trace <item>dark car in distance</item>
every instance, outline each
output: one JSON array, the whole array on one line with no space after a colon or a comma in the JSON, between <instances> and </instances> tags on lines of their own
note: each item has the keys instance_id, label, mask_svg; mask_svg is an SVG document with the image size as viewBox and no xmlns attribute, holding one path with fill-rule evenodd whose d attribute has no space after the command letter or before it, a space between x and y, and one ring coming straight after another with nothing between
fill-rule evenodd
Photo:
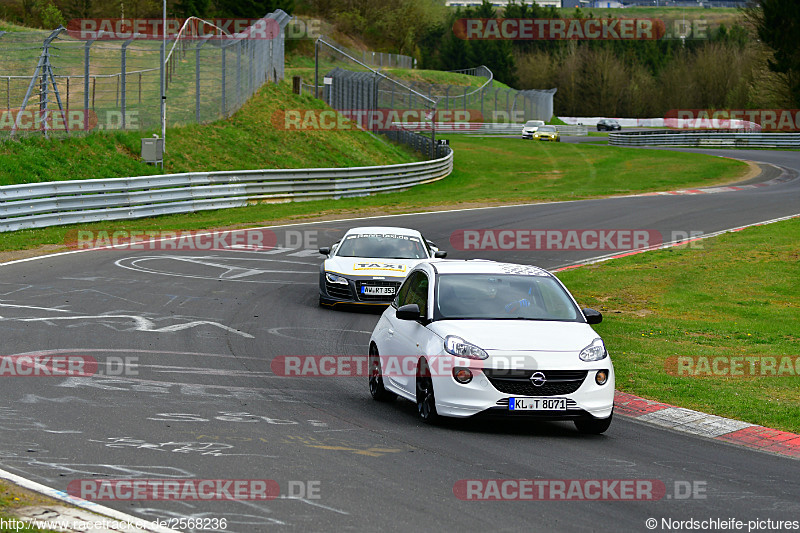
<instances>
[{"instance_id":1,"label":"dark car in distance","mask_svg":"<svg viewBox=\"0 0 800 533\"><path fill-rule=\"evenodd\" d=\"M621 126L617 120L611 119L600 119L597 124L597 131L612 131L621 130Z\"/></svg>"}]
</instances>

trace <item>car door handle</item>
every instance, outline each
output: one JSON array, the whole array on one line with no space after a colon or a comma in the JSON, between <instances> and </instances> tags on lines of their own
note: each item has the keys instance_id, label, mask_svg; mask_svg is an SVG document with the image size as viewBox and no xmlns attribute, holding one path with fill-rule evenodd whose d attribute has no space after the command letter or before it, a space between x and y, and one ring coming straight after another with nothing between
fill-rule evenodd
<instances>
[{"instance_id":1,"label":"car door handle","mask_svg":"<svg viewBox=\"0 0 800 533\"><path fill-rule=\"evenodd\" d=\"M394 334L394 330L393 329L389 329L388 331L388 335L391 336L395 335Z\"/></svg>"}]
</instances>

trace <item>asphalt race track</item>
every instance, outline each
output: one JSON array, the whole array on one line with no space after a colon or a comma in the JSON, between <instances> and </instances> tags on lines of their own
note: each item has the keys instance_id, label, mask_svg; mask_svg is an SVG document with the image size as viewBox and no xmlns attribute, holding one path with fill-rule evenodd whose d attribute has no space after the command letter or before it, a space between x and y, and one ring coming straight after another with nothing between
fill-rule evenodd
<instances>
[{"instance_id":1,"label":"asphalt race track","mask_svg":"<svg viewBox=\"0 0 800 533\"><path fill-rule=\"evenodd\" d=\"M281 355L363 355L378 314L322 309L317 306L318 246L332 244L349 226L378 224L415 227L450 253L449 258L483 257L557 268L598 254L590 252L541 251L461 252L450 247L450 234L459 229L603 229L644 228L663 232L713 232L800 213L800 180L794 179L759 188L713 194L647 196L436 213L274 228L279 244L286 242L286 231L316 237L309 249L245 250L107 250L61 255L7 265L0 269L0 335L5 355L44 353L95 357L102 377L3 377L0 383L0 467L65 492L71 480L267 479L277 481L283 497L268 501L104 501L99 503L144 518L196 517L226 518L228 531L647 531L647 518L670 519L800 520L800 462L666 430L618 416L604 436L580 436L571 423L508 421L459 421L432 428L417 421L414 404L402 401L381 405L370 398L365 377L292 378L273 375L270 360ZM452 491L459 479L658 480L667 492L658 501L460 501ZM721 155L767 162L800 172L799 152L719 151ZM119 376L122 361L139 363L136 369Z\"/></svg>"}]
</instances>

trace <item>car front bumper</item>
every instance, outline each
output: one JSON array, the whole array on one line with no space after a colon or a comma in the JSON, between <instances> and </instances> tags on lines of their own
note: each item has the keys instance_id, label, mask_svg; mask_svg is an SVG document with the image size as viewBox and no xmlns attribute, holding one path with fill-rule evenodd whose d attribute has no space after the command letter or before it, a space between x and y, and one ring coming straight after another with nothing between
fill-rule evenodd
<instances>
[{"instance_id":1,"label":"car front bumper","mask_svg":"<svg viewBox=\"0 0 800 533\"><path fill-rule=\"evenodd\" d=\"M374 276L343 276L349 281L347 285L332 283L326 280L325 272L321 269L319 279L319 296L320 304L328 306L345 305L380 306L385 307L391 303L404 278L400 277L390 277L384 276L384 280ZM365 294L365 287L370 286L390 286L395 288L394 293L390 295L371 295Z\"/></svg>"},{"instance_id":2,"label":"car front bumper","mask_svg":"<svg viewBox=\"0 0 800 533\"><path fill-rule=\"evenodd\" d=\"M610 360L606 359L595 363L585 369L587 373L577 390L570 393L541 395L524 393L512 394L502 392L495 387L488 376L471 364L474 377L469 384L458 383L451 375L440 375L432 377L436 400L437 412L444 416L463 418L478 415L492 415L534 418L556 420L568 420L593 418L604 419L610 416L613 409L615 381L613 366ZM517 411L508 409L509 399L521 397L550 398L566 398L567 409L562 411ZM605 385L598 385L595 381L595 376L599 370L609 370L609 376Z\"/></svg>"}]
</instances>

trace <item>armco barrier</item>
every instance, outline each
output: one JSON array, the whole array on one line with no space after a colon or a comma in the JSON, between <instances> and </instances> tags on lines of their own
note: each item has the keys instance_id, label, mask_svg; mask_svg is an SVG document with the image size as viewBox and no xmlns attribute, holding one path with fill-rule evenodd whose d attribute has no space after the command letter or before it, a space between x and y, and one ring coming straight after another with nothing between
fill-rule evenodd
<instances>
[{"instance_id":1,"label":"armco barrier","mask_svg":"<svg viewBox=\"0 0 800 533\"><path fill-rule=\"evenodd\" d=\"M453 152L446 146L438 146L447 154L440 158L428 161L385 166L315 169L280 169L190 173L107 179L65 181L5 186L0 188L0 232L65 224L124 219L225 208L240 207L259 202L283 202L360 196L406 188L444 178L452 172Z\"/></svg>"},{"instance_id":2,"label":"armco barrier","mask_svg":"<svg viewBox=\"0 0 800 533\"><path fill-rule=\"evenodd\" d=\"M524 124L510 123L475 123L453 122L436 122L435 127L437 134L454 134L458 133L479 134L521 135ZM587 126L557 125L556 128L562 135L571 136L586 136L588 132ZM431 124L422 122L410 122L408 123L392 123L393 126L408 131L431 131Z\"/></svg>"},{"instance_id":3,"label":"armco barrier","mask_svg":"<svg viewBox=\"0 0 800 533\"><path fill-rule=\"evenodd\" d=\"M705 131L701 132L690 132L675 130L668 130L656 132L635 132L609 133L609 144L620 146L677 146L700 147L767 147L800 148L800 133L741 133Z\"/></svg>"}]
</instances>

